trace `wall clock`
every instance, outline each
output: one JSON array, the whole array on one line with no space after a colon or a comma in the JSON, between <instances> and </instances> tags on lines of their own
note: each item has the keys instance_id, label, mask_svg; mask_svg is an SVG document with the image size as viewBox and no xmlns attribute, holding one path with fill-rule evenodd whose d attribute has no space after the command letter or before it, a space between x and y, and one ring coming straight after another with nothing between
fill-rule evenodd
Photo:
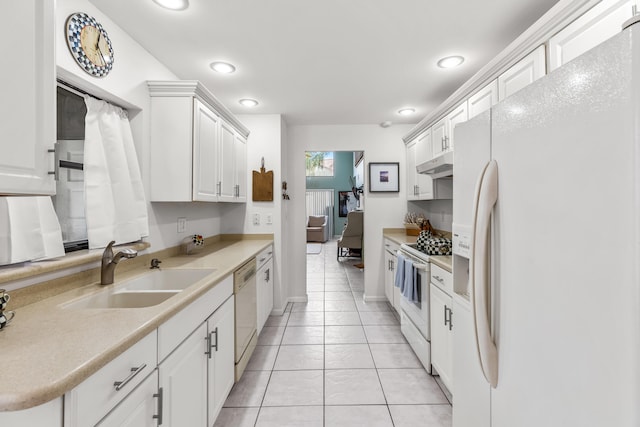
<instances>
[{"instance_id":1,"label":"wall clock","mask_svg":"<svg viewBox=\"0 0 640 427\"><path fill-rule=\"evenodd\" d=\"M80 67L87 73L96 77L104 77L113 69L114 53L111 41L107 33L99 22L94 18L85 13L79 12L69 16L66 23L66 38L68 46L72 55Z\"/></svg>"}]
</instances>

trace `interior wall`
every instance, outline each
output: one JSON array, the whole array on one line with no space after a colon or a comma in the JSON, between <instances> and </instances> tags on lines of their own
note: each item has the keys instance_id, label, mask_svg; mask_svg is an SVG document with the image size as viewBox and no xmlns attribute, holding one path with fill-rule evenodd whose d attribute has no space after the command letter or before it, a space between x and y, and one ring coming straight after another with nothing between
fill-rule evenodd
<instances>
[{"instance_id":1,"label":"interior wall","mask_svg":"<svg viewBox=\"0 0 640 427\"><path fill-rule=\"evenodd\" d=\"M339 206L339 191L351 191L351 184L349 178L353 176L353 152L345 151L336 151L334 154L334 176L306 177L306 189L334 189L333 228L332 235L339 235L343 229L346 222L346 217L340 217L338 208Z\"/></svg>"},{"instance_id":2,"label":"interior wall","mask_svg":"<svg viewBox=\"0 0 640 427\"><path fill-rule=\"evenodd\" d=\"M92 4L87 0L56 0L56 57L58 77L99 97L127 108L130 114L130 120L146 194L149 195L149 164L150 152L153 148L153 143L150 139L150 130L149 118L150 100L146 84L146 80L177 80L177 76L168 69ZM219 234L221 229L221 219L220 207L214 203L148 203L150 234L148 240L153 251L176 245L187 235L197 233L206 236ZM69 52L65 39L65 22L69 15L81 10L100 21L111 37L115 52L113 70L105 78L95 78L85 73L77 64ZM187 229L185 233L177 233L177 217L187 217Z\"/></svg>"},{"instance_id":3,"label":"interior wall","mask_svg":"<svg viewBox=\"0 0 640 427\"><path fill-rule=\"evenodd\" d=\"M364 151L365 196L364 225L365 301L384 300L384 262L382 229L390 227L402 227L403 219L406 212L406 195L404 186L405 168L405 149L402 137L411 129L412 125L396 125L385 129L377 125L293 125L288 128L288 155L289 191L291 198L287 226L291 232L288 241L290 251L287 265L290 271L291 300L306 300L306 240L304 231L306 222L305 211L305 151ZM400 162L399 177L400 189L398 193L370 193L367 175L369 162Z\"/></svg>"}]
</instances>

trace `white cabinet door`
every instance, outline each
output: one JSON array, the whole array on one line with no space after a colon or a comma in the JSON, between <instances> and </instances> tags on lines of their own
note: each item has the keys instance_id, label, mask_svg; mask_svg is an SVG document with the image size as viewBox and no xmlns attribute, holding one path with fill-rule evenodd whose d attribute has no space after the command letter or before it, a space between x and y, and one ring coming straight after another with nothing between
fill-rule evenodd
<instances>
[{"instance_id":1,"label":"white cabinet door","mask_svg":"<svg viewBox=\"0 0 640 427\"><path fill-rule=\"evenodd\" d=\"M158 390L158 375L155 369L153 373L146 379L133 391L110 413L101 421L96 425L99 427L154 427L160 424L162 415L158 412L162 405L159 400L161 395Z\"/></svg>"},{"instance_id":2,"label":"white cabinet door","mask_svg":"<svg viewBox=\"0 0 640 427\"><path fill-rule=\"evenodd\" d=\"M475 343L473 320L469 301L458 295L454 295L453 308L455 315L455 327L453 331L453 370L455 374L453 378L454 401L453 410L453 426L458 427L490 427L490 387L484 378L477 353L477 347Z\"/></svg>"},{"instance_id":3,"label":"white cabinet door","mask_svg":"<svg viewBox=\"0 0 640 427\"><path fill-rule=\"evenodd\" d=\"M432 136L433 158L441 154L446 151L446 139L449 134L449 123L447 117L440 120L432 126Z\"/></svg>"},{"instance_id":4,"label":"white cabinet door","mask_svg":"<svg viewBox=\"0 0 640 427\"><path fill-rule=\"evenodd\" d=\"M259 335L266 321L270 315L273 308L273 259L271 258L264 263L257 273L256 283L258 315L257 320L257 330Z\"/></svg>"},{"instance_id":5,"label":"white cabinet door","mask_svg":"<svg viewBox=\"0 0 640 427\"><path fill-rule=\"evenodd\" d=\"M452 298L435 285L430 284L430 299L431 341L431 364L435 368L446 387L454 394L452 380L452 326L451 322L452 316Z\"/></svg>"},{"instance_id":6,"label":"white cabinet door","mask_svg":"<svg viewBox=\"0 0 640 427\"><path fill-rule=\"evenodd\" d=\"M247 168L247 140L236 133L235 138L235 147L234 151L235 163L236 202L246 202L247 194L247 177L248 173Z\"/></svg>"},{"instance_id":7,"label":"white cabinet door","mask_svg":"<svg viewBox=\"0 0 640 427\"><path fill-rule=\"evenodd\" d=\"M635 0L603 0L549 40L549 70L551 71L563 65L613 36L621 31L621 25L628 19L632 17L632 6L639 3Z\"/></svg>"},{"instance_id":8,"label":"white cabinet door","mask_svg":"<svg viewBox=\"0 0 640 427\"><path fill-rule=\"evenodd\" d=\"M455 141L455 126L460 123L466 122L468 119L468 114L467 103L466 101L462 103L448 114L447 118L449 122L449 133L446 139L445 151L449 151L454 150Z\"/></svg>"},{"instance_id":9,"label":"white cabinet door","mask_svg":"<svg viewBox=\"0 0 640 427\"><path fill-rule=\"evenodd\" d=\"M4 83L0 100L0 115L2 122L0 129L0 194L28 194L55 195L54 175L48 173L54 171L54 156L53 152L56 135L55 113L56 109L55 93L56 89L55 74L55 30L54 1L44 0L0 1L0 16L6 17L0 27L0 50L6 62L0 69L0 80Z\"/></svg>"},{"instance_id":10,"label":"white cabinet door","mask_svg":"<svg viewBox=\"0 0 640 427\"><path fill-rule=\"evenodd\" d=\"M193 200L200 201L216 201L220 190L218 180L218 146L219 136L218 129L220 118L201 102L197 98L194 102L193 158Z\"/></svg>"},{"instance_id":11,"label":"white cabinet door","mask_svg":"<svg viewBox=\"0 0 640 427\"><path fill-rule=\"evenodd\" d=\"M235 134L233 128L225 122L221 120L220 133L220 147L219 154L221 161L219 167L220 167L219 184L220 188L219 201L227 202L231 202L235 201L235 160L234 156L235 142Z\"/></svg>"},{"instance_id":12,"label":"white cabinet door","mask_svg":"<svg viewBox=\"0 0 640 427\"><path fill-rule=\"evenodd\" d=\"M208 358L208 372L207 376L208 388L208 426L213 426L218 415L234 383L235 368L234 349L234 297L232 296L220 307L214 313L207 321L210 347Z\"/></svg>"},{"instance_id":13,"label":"white cabinet door","mask_svg":"<svg viewBox=\"0 0 640 427\"><path fill-rule=\"evenodd\" d=\"M394 256L388 251L386 249L384 253L385 263L385 294L390 304L393 306L394 300L393 287L394 289L394 276L395 270L392 264Z\"/></svg>"},{"instance_id":14,"label":"white cabinet door","mask_svg":"<svg viewBox=\"0 0 640 427\"><path fill-rule=\"evenodd\" d=\"M545 57L545 46L541 45L532 52L510 68L498 77L498 95L499 101L503 100L532 83L536 80L544 76L546 72Z\"/></svg>"},{"instance_id":15,"label":"white cabinet door","mask_svg":"<svg viewBox=\"0 0 640 427\"><path fill-rule=\"evenodd\" d=\"M496 79L485 86L468 99L468 118L470 119L485 111L489 110L494 105L498 102L498 84Z\"/></svg>"},{"instance_id":16,"label":"white cabinet door","mask_svg":"<svg viewBox=\"0 0 640 427\"><path fill-rule=\"evenodd\" d=\"M203 323L168 357L159 365L159 387L163 389L163 426L174 427L190 426L195 427L207 427L207 365L208 361L206 353L207 324Z\"/></svg>"},{"instance_id":17,"label":"white cabinet door","mask_svg":"<svg viewBox=\"0 0 640 427\"><path fill-rule=\"evenodd\" d=\"M432 159L432 132L430 128L417 137L417 144L415 150L415 166ZM433 183L431 177L427 175L417 173L414 166L413 171L415 176L416 194L416 200L429 200L433 198Z\"/></svg>"},{"instance_id":18,"label":"white cabinet door","mask_svg":"<svg viewBox=\"0 0 640 427\"><path fill-rule=\"evenodd\" d=\"M406 178L407 185L406 183L407 200L417 200L417 185L416 158L417 139L410 142L406 145L406 159L407 163Z\"/></svg>"}]
</instances>

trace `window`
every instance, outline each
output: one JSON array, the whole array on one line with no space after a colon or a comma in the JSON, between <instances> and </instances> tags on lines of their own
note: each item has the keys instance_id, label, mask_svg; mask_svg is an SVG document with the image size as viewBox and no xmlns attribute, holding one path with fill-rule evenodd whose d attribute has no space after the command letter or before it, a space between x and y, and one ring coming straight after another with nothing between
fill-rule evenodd
<instances>
[{"instance_id":1,"label":"window","mask_svg":"<svg viewBox=\"0 0 640 427\"><path fill-rule=\"evenodd\" d=\"M334 176L334 152L306 152L306 177L319 177Z\"/></svg>"},{"instance_id":2,"label":"window","mask_svg":"<svg viewBox=\"0 0 640 427\"><path fill-rule=\"evenodd\" d=\"M55 210L61 226L63 241L66 252L88 248L87 231L84 204L84 178L83 167L86 106L83 98L59 85L57 89L57 139L55 151L57 180L56 185L56 195L52 198Z\"/></svg>"}]
</instances>

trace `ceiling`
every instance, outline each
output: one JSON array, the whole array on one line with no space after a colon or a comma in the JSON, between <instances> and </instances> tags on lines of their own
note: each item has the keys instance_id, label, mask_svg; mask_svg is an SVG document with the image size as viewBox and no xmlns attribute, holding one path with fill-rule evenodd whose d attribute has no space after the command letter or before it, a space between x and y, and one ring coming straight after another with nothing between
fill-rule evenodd
<instances>
[{"instance_id":1,"label":"ceiling","mask_svg":"<svg viewBox=\"0 0 640 427\"><path fill-rule=\"evenodd\" d=\"M180 78L200 80L234 113L283 114L287 124L376 124L385 121L396 123L417 123L556 3L558 0L192 0L186 11L172 11L159 7L151 0L90 0ZM437 60L447 55L462 55L467 59L459 68L442 70L436 66ZM237 67L237 71L229 75L215 73L208 66L215 60L229 61ZM260 105L250 109L237 103L240 98L256 98ZM406 117L396 114L402 107L414 107L417 113Z\"/></svg>"}]
</instances>

